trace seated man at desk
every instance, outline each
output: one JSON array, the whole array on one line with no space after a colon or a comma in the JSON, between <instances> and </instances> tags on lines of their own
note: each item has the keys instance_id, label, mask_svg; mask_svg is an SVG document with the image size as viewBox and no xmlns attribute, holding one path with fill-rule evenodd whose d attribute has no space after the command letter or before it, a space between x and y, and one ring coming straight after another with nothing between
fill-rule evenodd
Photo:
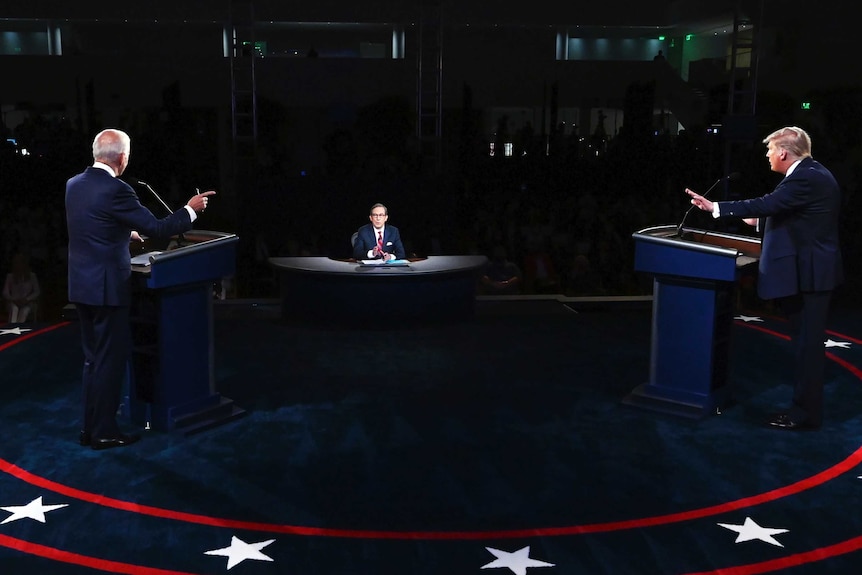
<instances>
[{"instance_id":1,"label":"seated man at desk","mask_svg":"<svg viewBox=\"0 0 862 575\"><path fill-rule=\"evenodd\" d=\"M399 231L395 226L387 225L388 217L388 210L382 203L376 203L371 208L369 217L370 223L360 227L353 243L353 256L355 260L376 259L382 259L386 261L397 259L405 259L406 253L400 237Z\"/></svg>"}]
</instances>

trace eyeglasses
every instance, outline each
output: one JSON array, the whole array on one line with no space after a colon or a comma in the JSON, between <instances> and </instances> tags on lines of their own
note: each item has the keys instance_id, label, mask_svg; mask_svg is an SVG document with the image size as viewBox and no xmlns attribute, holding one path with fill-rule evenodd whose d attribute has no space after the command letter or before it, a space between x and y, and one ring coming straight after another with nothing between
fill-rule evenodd
<instances>
[{"instance_id":1,"label":"eyeglasses","mask_svg":"<svg viewBox=\"0 0 862 575\"><path fill-rule=\"evenodd\" d=\"M373 213L369 215L374 218L382 218L387 216L388 215L384 213L384 214Z\"/></svg>"}]
</instances>

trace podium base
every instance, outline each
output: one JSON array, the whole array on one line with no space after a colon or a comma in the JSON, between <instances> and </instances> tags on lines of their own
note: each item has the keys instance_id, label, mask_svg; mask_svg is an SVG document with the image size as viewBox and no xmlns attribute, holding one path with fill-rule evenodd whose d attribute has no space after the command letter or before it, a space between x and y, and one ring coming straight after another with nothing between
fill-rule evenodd
<instances>
[{"instance_id":1,"label":"podium base","mask_svg":"<svg viewBox=\"0 0 862 575\"><path fill-rule=\"evenodd\" d=\"M709 395L703 397L703 401L682 400L668 397L664 394L656 393L649 384L641 384L623 398L622 403L628 405L652 411L695 419L701 419L713 415L720 415L722 410L727 404L730 396L728 387L721 388Z\"/></svg>"},{"instance_id":2,"label":"podium base","mask_svg":"<svg viewBox=\"0 0 862 575\"><path fill-rule=\"evenodd\" d=\"M195 412L184 415L175 419L173 429L187 436L202 432L241 418L247 414L246 410L236 405L231 399L221 396L217 404L203 408Z\"/></svg>"}]
</instances>

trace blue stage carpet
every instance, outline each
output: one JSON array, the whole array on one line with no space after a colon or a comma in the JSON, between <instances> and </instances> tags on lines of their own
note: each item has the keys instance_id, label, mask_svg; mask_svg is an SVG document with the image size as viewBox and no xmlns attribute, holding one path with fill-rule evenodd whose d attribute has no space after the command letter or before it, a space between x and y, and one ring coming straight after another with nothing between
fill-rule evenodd
<instances>
[{"instance_id":1,"label":"blue stage carpet","mask_svg":"<svg viewBox=\"0 0 862 575\"><path fill-rule=\"evenodd\" d=\"M61 575L106 572L139 574L452 575L460 574L571 575L685 574L706 573L819 575L856 572L862 563L862 518L855 508L862 494L862 314L837 307L829 327L826 422L817 432L785 432L764 427L766 414L784 406L791 394L785 322L761 312L746 312L733 326L730 373L736 401L720 414L697 420L654 413L622 404L623 397L649 377L650 318L649 306L582 306L551 301L480 302L476 319L463 323L402 330L385 319L367 329L284 325L267 303L219 306L215 325L217 389L248 411L248 417L193 436L147 430L139 445L99 453L78 445L80 352L75 322L0 327L0 575Z\"/></svg>"}]
</instances>

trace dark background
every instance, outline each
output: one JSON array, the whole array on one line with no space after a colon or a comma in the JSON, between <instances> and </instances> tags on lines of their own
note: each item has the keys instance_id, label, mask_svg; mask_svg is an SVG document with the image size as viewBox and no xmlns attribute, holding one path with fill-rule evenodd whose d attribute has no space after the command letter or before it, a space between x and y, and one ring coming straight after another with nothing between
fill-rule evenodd
<instances>
[{"instance_id":1,"label":"dark background","mask_svg":"<svg viewBox=\"0 0 862 575\"><path fill-rule=\"evenodd\" d=\"M348 257L350 233L363 223L372 202L386 203L412 254L490 253L500 245L527 275L531 259L540 253L551 261L550 278L523 282L522 293L564 293L568 295L638 295L651 292L651 283L632 272L632 232L648 226L678 223L688 206L683 188L705 189L727 171L741 172L741 179L715 190L716 198L760 196L779 180L769 171L760 139L782 125L797 124L812 134L814 157L833 170L844 191L842 237L848 263L858 255L858 193L862 131L862 90L852 66L852 35L835 2L819 3L816 10L801 2L763 2L718 2L705 7L692 2L601 3L587 7L544 2L522 3L443 2L438 5L446 32L471 24L480 49L461 54L444 44L442 131L439 169L434 168L416 140L416 37L410 30L430 4L386 1L369 7L332 1L289 7L277 2L155 2L131 6L77 3L33 2L0 10L0 15L39 28L49 21L64 29L62 56L0 54L0 101L4 106L4 135L30 151L29 157L7 144L0 161L0 267L5 270L13 252L27 251L46 291L45 314L58 313L65 301L65 234L63 194L65 180L91 163L90 144L96 131L111 125L129 131L133 140L129 175L148 181L176 208L198 187L218 189L219 195L197 227L239 233L242 247L233 297L272 297L272 283L257 281L268 274L265 257L302 254ZM547 28L598 27L654 27L677 34L687 22L701 23L742 10L762 29L753 129L742 138L708 130L726 120L729 84L719 81L708 87L703 120L673 134L656 131L650 111L657 106L651 85L627 81L626 72L639 73L647 63L549 63ZM251 177L245 177L230 146L230 72L226 59L202 47L219 41L212 23L226 20L239 7L253 9L255 22L305 22L302 41L315 38L315 23L403 22L408 28L405 59L380 61L334 57L320 44L320 60L261 58L258 64L258 141ZM513 106L554 106L553 86L560 86L559 105L589 107L575 92L602 94L590 107L607 104L625 111L624 124L601 135L595 126L561 135L539 126L508 133L504 122L489 134L488 111ZM720 227L734 233L751 233L738 225L692 213L687 223L697 227ZM576 257L586 258L597 279L586 288L578 282ZM515 144L515 157L488 156L493 139ZM838 297L854 297L858 274L851 263L848 282ZM592 80L573 90L567 82L585 71ZM158 215L164 210L141 190L142 200ZM178 34L189 42L182 53L172 52Z\"/></svg>"}]
</instances>

